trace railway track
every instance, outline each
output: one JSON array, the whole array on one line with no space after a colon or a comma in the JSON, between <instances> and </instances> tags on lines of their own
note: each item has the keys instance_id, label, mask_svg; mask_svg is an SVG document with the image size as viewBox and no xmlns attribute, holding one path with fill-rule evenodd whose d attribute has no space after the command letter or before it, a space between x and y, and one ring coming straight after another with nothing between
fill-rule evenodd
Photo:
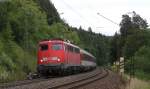
<instances>
[{"instance_id":1,"label":"railway track","mask_svg":"<svg viewBox=\"0 0 150 89\"><path fill-rule=\"evenodd\" d=\"M18 81L11 83L4 83L0 85L0 89L8 88L13 87L19 86L26 85L33 83L37 83L42 81L46 81L50 79L39 78L38 79L28 80Z\"/></svg>"},{"instance_id":2,"label":"railway track","mask_svg":"<svg viewBox=\"0 0 150 89\"><path fill-rule=\"evenodd\" d=\"M95 81L99 80L106 77L108 75L109 71L101 68L97 68L96 70L89 72L82 73L75 75L66 76L62 77L43 79L41 78L42 79L27 80L16 82L8 84L0 85L0 89L76 89L91 83Z\"/></svg>"},{"instance_id":3,"label":"railway track","mask_svg":"<svg viewBox=\"0 0 150 89\"><path fill-rule=\"evenodd\" d=\"M0 84L0 89L8 88L13 87L19 86L26 85L34 83L37 83L47 81L53 79L53 80L61 77L59 76L48 76L47 78L43 77L39 78L40 77L33 79L29 79L20 81L16 81L11 83L4 83Z\"/></svg>"},{"instance_id":4,"label":"railway track","mask_svg":"<svg viewBox=\"0 0 150 89\"><path fill-rule=\"evenodd\" d=\"M96 81L101 79L107 77L108 73L109 74L108 70L104 69L106 70L103 70L103 71L96 74L92 76L90 76L86 78L80 80L76 80L71 82L60 85L52 86L48 87L48 89L76 89L89 84Z\"/></svg>"}]
</instances>

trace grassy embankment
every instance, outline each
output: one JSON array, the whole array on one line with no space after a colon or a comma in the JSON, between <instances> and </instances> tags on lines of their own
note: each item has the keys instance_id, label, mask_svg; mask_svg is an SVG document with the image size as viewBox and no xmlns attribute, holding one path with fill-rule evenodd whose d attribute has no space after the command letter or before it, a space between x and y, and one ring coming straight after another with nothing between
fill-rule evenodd
<instances>
[{"instance_id":1,"label":"grassy embankment","mask_svg":"<svg viewBox=\"0 0 150 89\"><path fill-rule=\"evenodd\" d=\"M150 89L150 81L146 81L135 78L134 77L126 87L125 89Z\"/></svg>"}]
</instances>

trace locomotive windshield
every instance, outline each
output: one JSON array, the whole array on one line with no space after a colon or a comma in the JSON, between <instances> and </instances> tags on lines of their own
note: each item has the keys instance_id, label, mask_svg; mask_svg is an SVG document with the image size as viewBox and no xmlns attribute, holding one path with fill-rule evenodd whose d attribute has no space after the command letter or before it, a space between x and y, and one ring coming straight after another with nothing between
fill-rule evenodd
<instances>
[{"instance_id":1,"label":"locomotive windshield","mask_svg":"<svg viewBox=\"0 0 150 89\"><path fill-rule=\"evenodd\" d=\"M62 50L63 49L62 44L53 44L52 47L53 50Z\"/></svg>"},{"instance_id":2,"label":"locomotive windshield","mask_svg":"<svg viewBox=\"0 0 150 89\"><path fill-rule=\"evenodd\" d=\"M40 50L43 51L48 50L48 45L47 44L43 44L41 45L40 46Z\"/></svg>"}]
</instances>

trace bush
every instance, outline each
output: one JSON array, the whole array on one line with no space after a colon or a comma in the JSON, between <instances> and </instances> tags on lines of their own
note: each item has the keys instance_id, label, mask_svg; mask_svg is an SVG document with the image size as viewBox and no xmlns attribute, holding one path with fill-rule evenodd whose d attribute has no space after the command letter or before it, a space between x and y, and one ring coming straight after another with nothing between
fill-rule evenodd
<instances>
[{"instance_id":1,"label":"bush","mask_svg":"<svg viewBox=\"0 0 150 89\"><path fill-rule=\"evenodd\" d=\"M135 73L136 77L137 77L143 80L150 80L150 75L149 77L150 73L147 73L141 70L137 70L135 71L136 75Z\"/></svg>"},{"instance_id":2,"label":"bush","mask_svg":"<svg viewBox=\"0 0 150 89\"><path fill-rule=\"evenodd\" d=\"M134 58L135 62L135 69L137 73L136 73L138 77L141 77L143 79L150 79L150 77L148 76L150 73L150 59L149 61L150 55L150 47L148 46L144 46L140 48L135 54L133 58Z\"/></svg>"}]
</instances>

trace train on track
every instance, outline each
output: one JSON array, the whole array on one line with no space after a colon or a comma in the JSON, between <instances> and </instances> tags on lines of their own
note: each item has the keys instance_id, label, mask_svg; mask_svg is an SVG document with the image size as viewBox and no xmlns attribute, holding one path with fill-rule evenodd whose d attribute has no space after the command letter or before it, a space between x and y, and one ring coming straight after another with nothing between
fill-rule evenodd
<instances>
[{"instance_id":1,"label":"train on track","mask_svg":"<svg viewBox=\"0 0 150 89\"><path fill-rule=\"evenodd\" d=\"M40 42L39 43L38 53L37 68L37 72L41 75L43 76L60 74L65 74L69 73L69 74L91 70L95 68L96 68L96 59L93 55L77 46L67 41L65 41L61 39L54 39L50 40L44 40Z\"/></svg>"}]
</instances>

